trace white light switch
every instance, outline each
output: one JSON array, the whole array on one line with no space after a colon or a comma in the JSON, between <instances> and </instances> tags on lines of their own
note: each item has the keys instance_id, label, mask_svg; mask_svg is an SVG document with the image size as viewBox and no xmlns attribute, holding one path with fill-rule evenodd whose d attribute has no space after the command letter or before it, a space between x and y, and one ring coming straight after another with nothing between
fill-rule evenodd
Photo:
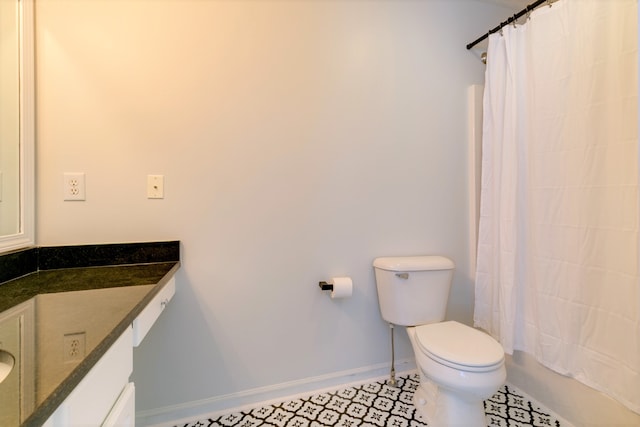
<instances>
[{"instance_id":1,"label":"white light switch","mask_svg":"<svg viewBox=\"0 0 640 427\"><path fill-rule=\"evenodd\" d=\"M160 199L164 198L164 175L147 175L147 198L152 199Z\"/></svg>"}]
</instances>

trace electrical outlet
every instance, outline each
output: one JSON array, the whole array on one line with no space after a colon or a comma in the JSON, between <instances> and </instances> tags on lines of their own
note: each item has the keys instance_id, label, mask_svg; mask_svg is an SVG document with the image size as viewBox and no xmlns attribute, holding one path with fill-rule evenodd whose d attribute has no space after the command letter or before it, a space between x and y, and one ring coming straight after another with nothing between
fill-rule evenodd
<instances>
[{"instance_id":1,"label":"electrical outlet","mask_svg":"<svg viewBox=\"0 0 640 427\"><path fill-rule=\"evenodd\" d=\"M63 340L63 362L74 362L82 360L84 358L86 349L86 332L81 332L79 333L65 334Z\"/></svg>"},{"instance_id":2,"label":"electrical outlet","mask_svg":"<svg viewBox=\"0 0 640 427\"><path fill-rule=\"evenodd\" d=\"M67 201L85 201L85 173L64 173L64 185L63 189L64 193L64 200Z\"/></svg>"}]
</instances>

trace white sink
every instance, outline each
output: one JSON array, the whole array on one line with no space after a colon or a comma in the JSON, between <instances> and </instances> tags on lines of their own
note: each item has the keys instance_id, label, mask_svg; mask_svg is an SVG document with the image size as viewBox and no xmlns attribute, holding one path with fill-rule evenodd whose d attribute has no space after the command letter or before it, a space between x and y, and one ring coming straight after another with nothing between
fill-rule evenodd
<instances>
[{"instance_id":1,"label":"white sink","mask_svg":"<svg viewBox=\"0 0 640 427\"><path fill-rule=\"evenodd\" d=\"M0 350L0 384L4 381L11 372L15 364L15 360L13 356L9 353L3 350Z\"/></svg>"}]
</instances>

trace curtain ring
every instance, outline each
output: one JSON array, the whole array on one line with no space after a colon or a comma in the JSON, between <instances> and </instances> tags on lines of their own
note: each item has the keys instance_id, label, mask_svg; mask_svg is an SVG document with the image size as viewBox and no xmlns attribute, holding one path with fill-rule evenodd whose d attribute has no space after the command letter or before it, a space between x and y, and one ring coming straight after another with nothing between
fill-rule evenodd
<instances>
[{"instance_id":1,"label":"curtain ring","mask_svg":"<svg viewBox=\"0 0 640 427\"><path fill-rule=\"evenodd\" d=\"M500 36L504 36L503 29L505 27L508 25L509 25L509 19L507 19L507 20L501 23L500 26L499 32Z\"/></svg>"},{"instance_id":2,"label":"curtain ring","mask_svg":"<svg viewBox=\"0 0 640 427\"><path fill-rule=\"evenodd\" d=\"M514 14L512 18L512 23L514 28L518 27L517 26L517 14Z\"/></svg>"}]
</instances>

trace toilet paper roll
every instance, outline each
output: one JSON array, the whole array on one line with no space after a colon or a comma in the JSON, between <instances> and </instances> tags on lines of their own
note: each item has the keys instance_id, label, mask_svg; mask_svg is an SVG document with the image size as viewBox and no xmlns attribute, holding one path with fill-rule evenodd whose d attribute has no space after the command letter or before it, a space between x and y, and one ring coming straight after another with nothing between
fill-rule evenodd
<instances>
[{"instance_id":1,"label":"toilet paper roll","mask_svg":"<svg viewBox=\"0 0 640 427\"><path fill-rule=\"evenodd\" d=\"M353 285L350 277L334 277L332 279L333 289L331 293L331 299L340 298L346 298L352 296L352 289Z\"/></svg>"}]
</instances>

